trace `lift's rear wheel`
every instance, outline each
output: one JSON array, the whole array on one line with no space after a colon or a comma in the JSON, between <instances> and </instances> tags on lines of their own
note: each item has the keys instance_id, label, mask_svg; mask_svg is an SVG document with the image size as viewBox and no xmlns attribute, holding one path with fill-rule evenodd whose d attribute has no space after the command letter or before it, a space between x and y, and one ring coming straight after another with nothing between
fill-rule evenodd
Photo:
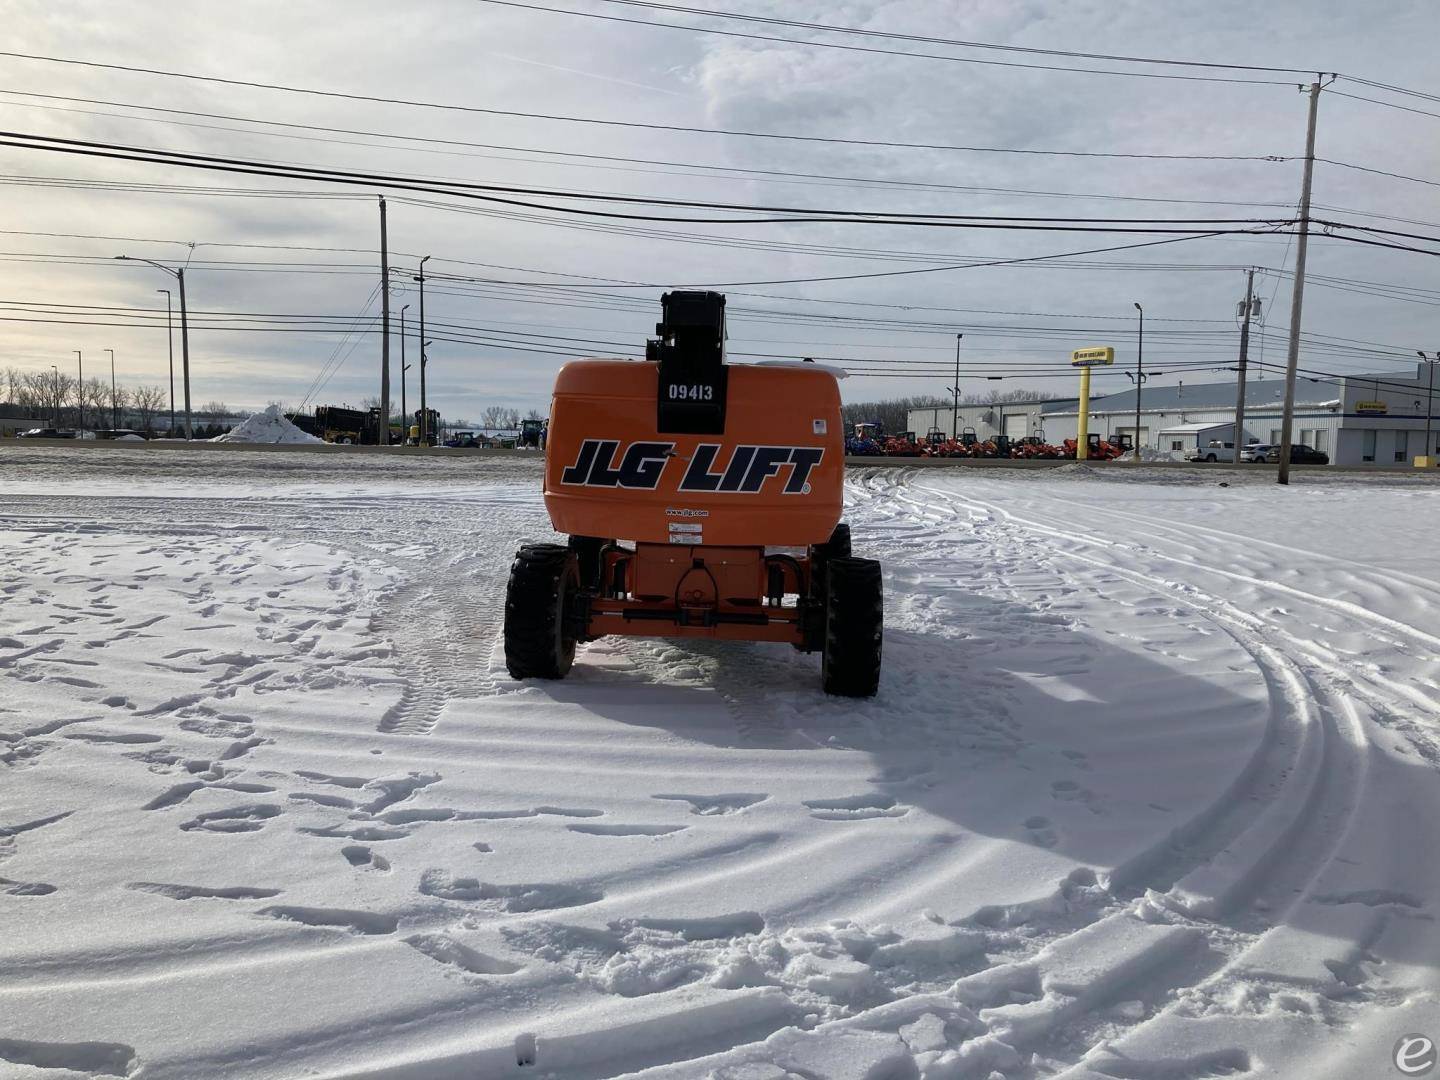
<instances>
[{"instance_id":1,"label":"lift's rear wheel","mask_svg":"<svg viewBox=\"0 0 1440 1080\"><path fill-rule=\"evenodd\" d=\"M849 557L828 559L824 642L822 657L822 680L825 693L851 697L872 697L878 689L882 647L883 593L880 563L872 560Z\"/></svg>"},{"instance_id":2,"label":"lift's rear wheel","mask_svg":"<svg viewBox=\"0 0 1440 1080\"><path fill-rule=\"evenodd\" d=\"M580 584L579 562L575 554L563 545L537 544L520 548L512 564L505 604L504 635L506 666L511 676L518 679L531 678L557 679L565 677L573 664L577 638L567 611Z\"/></svg>"}]
</instances>

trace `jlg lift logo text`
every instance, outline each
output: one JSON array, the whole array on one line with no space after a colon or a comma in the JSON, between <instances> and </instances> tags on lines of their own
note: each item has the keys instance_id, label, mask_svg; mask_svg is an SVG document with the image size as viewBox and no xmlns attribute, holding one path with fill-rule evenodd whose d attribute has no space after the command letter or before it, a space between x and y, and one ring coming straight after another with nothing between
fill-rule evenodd
<instances>
[{"instance_id":1,"label":"jlg lift logo text","mask_svg":"<svg viewBox=\"0 0 1440 1080\"><path fill-rule=\"evenodd\" d=\"M778 475L783 466L791 469L782 489L783 494L807 494L810 474L823 458L824 448L788 446L743 445L736 447L723 467L717 468L716 459L723 447L719 444L700 444L690 459L677 489L681 492L714 492L759 493L768 478ZM563 470L561 480L564 485L656 490L670 458L674 458L675 443L645 442L632 443L621 453L619 440L585 439L575 462Z\"/></svg>"}]
</instances>

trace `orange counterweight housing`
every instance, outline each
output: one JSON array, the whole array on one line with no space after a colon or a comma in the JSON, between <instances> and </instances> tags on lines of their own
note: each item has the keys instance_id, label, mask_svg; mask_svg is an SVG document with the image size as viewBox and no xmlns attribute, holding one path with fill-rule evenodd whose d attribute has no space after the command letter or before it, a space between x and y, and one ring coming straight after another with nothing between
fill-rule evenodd
<instances>
[{"instance_id":1,"label":"orange counterweight housing","mask_svg":"<svg viewBox=\"0 0 1440 1080\"><path fill-rule=\"evenodd\" d=\"M858 697L876 694L879 681L883 612L881 564L854 556L842 512L844 445L837 373L804 361L732 366L723 361L725 297L713 292L673 291L662 296L662 318L641 362L597 358L566 363L557 376L550 412L543 493L550 519L565 543L526 543L517 552L506 588L505 667L514 678L563 678L574 662L577 644L609 635L773 642L821 654L821 683L827 693Z\"/></svg>"},{"instance_id":2,"label":"orange counterweight housing","mask_svg":"<svg viewBox=\"0 0 1440 1080\"><path fill-rule=\"evenodd\" d=\"M657 544L800 547L825 543L841 517L844 449L837 378L829 370L811 365L727 365L726 416L723 434L676 434L657 431L658 365L644 361L580 360L564 365L556 380L551 411L543 498L555 529L560 533Z\"/></svg>"}]
</instances>

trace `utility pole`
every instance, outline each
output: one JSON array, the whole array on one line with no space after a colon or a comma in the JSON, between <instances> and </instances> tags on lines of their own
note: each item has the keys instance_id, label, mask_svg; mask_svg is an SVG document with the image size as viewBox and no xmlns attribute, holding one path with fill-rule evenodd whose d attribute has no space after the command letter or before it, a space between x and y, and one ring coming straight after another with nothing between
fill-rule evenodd
<instances>
[{"instance_id":1,"label":"utility pole","mask_svg":"<svg viewBox=\"0 0 1440 1080\"><path fill-rule=\"evenodd\" d=\"M58 430L60 426L60 378L57 365L52 364L54 392L52 402L52 407L53 427Z\"/></svg>"},{"instance_id":2,"label":"utility pole","mask_svg":"<svg viewBox=\"0 0 1440 1080\"><path fill-rule=\"evenodd\" d=\"M1233 436L1233 464L1239 464L1244 435L1245 406L1249 336L1252 315L1259 304L1253 293L1253 280L1255 272L1253 268L1247 271L1247 290L1245 299L1241 306L1243 317L1241 331L1238 366L1238 383Z\"/></svg>"},{"instance_id":3,"label":"utility pole","mask_svg":"<svg viewBox=\"0 0 1440 1080\"><path fill-rule=\"evenodd\" d=\"M384 196L379 196L380 227L382 318L381 381L379 429L377 433L377 444L384 446L389 446L390 384L390 325L388 249L386 202Z\"/></svg>"},{"instance_id":4,"label":"utility pole","mask_svg":"<svg viewBox=\"0 0 1440 1080\"><path fill-rule=\"evenodd\" d=\"M1431 438L1431 433L1433 406L1434 373L1436 365L1440 362L1440 350L1436 351L1435 360L1430 360L1423 351L1417 350L1418 355L1427 366L1428 372L1427 401L1424 456L1428 467L1434 467L1435 462L1434 445Z\"/></svg>"},{"instance_id":5,"label":"utility pole","mask_svg":"<svg viewBox=\"0 0 1440 1080\"><path fill-rule=\"evenodd\" d=\"M1134 444L1134 459L1138 464L1141 460L1141 400L1143 384L1145 377L1143 370L1143 328L1144 312L1140 302L1134 302L1133 306L1139 313L1138 343L1137 356L1137 371L1135 380L1136 392L1136 402Z\"/></svg>"},{"instance_id":6,"label":"utility pole","mask_svg":"<svg viewBox=\"0 0 1440 1080\"><path fill-rule=\"evenodd\" d=\"M408 309L409 304L403 305L400 312L401 334L401 356L400 360L402 373L401 379L402 401L402 446L407 444L408 439L409 423L408 404L406 400L406 373L410 369L406 361L406 342L405 313Z\"/></svg>"},{"instance_id":7,"label":"utility pole","mask_svg":"<svg viewBox=\"0 0 1440 1080\"><path fill-rule=\"evenodd\" d=\"M111 347L104 350L110 354L110 364L112 371L112 430L118 430L118 400L115 370L115 352Z\"/></svg>"},{"instance_id":8,"label":"utility pole","mask_svg":"<svg viewBox=\"0 0 1440 1080\"><path fill-rule=\"evenodd\" d=\"M176 425L174 383L173 315L172 310L172 295L170 289L161 289L156 291L163 293L167 296L167 341L169 356L170 425L169 430L172 436Z\"/></svg>"},{"instance_id":9,"label":"utility pole","mask_svg":"<svg viewBox=\"0 0 1440 1080\"><path fill-rule=\"evenodd\" d=\"M1290 458L1296 381L1306 267L1318 104L1322 76L1310 84L1306 143L1299 214L1299 229L1287 355L1286 379L1277 482L1286 486L1289 482Z\"/></svg>"},{"instance_id":10,"label":"utility pole","mask_svg":"<svg viewBox=\"0 0 1440 1080\"><path fill-rule=\"evenodd\" d=\"M77 358L78 380L77 385L78 423L82 438L85 430L85 392L83 376L83 356L81 350L75 350ZM57 368L57 427L59 416L58 400L59 396L59 381Z\"/></svg>"},{"instance_id":11,"label":"utility pole","mask_svg":"<svg viewBox=\"0 0 1440 1080\"><path fill-rule=\"evenodd\" d=\"M961 342L963 338L963 333L956 333L956 354L954 383L952 387L953 398L951 439L958 439L958 401L960 394L960 358Z\"/></svg>"},{"instance_id":12,"label":"utility pole","mask_svg":"<svg viewBox=\"0 0 1440 1080\"><path fill-rule=\"evenodd\" d=\"M182 353L182 375L185 417L185 436L187 441L193 441L193 422L191 401L190 360L188 344L188 313L185 284L184 268L180 267L176 272L181 309Z\"/></svg>"},{"instance_id":13,"label":"utility pole","mask_svg":"<svg viewBox=\"0 0 1440 1080\"><path fill-rule=\"evenodd\" d=\"M427 255L420 260L419 273L414 279L419 283L420 345L420 424L420 446L428 446L428 419L426 389L426 349L424 291L424 265L433 256Z\"/></svg>"}]
</instances>

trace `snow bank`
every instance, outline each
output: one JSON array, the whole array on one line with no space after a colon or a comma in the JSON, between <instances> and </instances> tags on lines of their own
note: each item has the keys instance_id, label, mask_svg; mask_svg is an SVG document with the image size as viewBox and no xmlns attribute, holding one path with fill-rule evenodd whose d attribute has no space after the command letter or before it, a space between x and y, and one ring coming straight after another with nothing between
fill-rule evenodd
<instances>
[{"instance_id":1,"label":"snow bank","mask_svg":"<svg viewBox=\"0 0 1440 1080\"><path fill-rule=\"evenodd\" d=\"M273 404L262 411L254 414L227 433L214 438L209 441L263 444L318 444L323 440L304 432L283 415L279 405Z\"/></svg>"}]
</instances>

